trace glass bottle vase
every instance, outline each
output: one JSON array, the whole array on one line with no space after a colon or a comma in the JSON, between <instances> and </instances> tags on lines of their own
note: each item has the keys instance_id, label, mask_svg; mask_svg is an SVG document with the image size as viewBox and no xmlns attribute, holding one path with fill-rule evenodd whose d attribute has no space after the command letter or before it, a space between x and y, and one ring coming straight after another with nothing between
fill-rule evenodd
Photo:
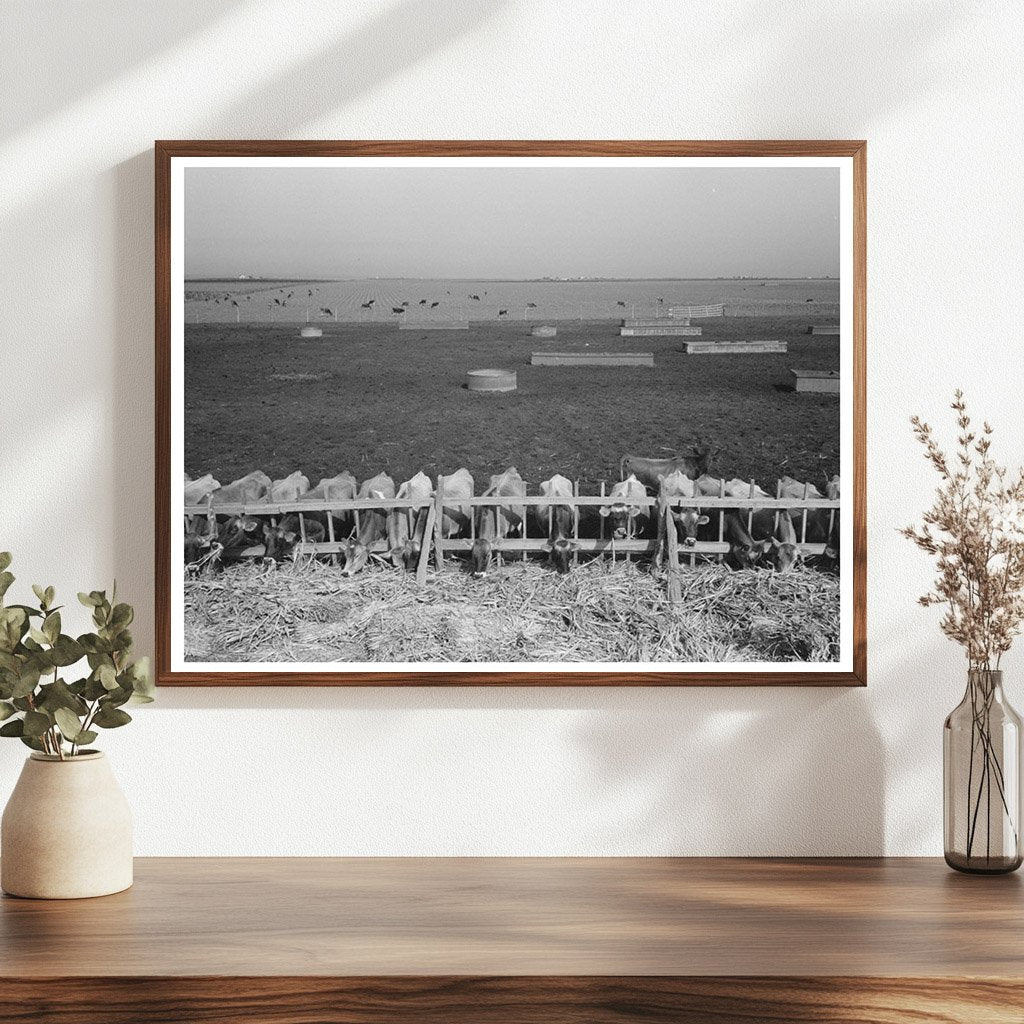
<instances>
[{"instance_id":1,"label":"glass bottle vase","mask_svg":"<svg viewBox=\"0 0 1024 1024\"><path fill-rule=\"evenodd\" d=\"M964 698L944 722L944 847L946 864L955 869L973 873L1004 873L1016 870L1023 863L1020 832L1022 805L1020 779L1021 757L1021 719L1004 697L1001 670L971 669Z\"/></svg>"}]
</instances>

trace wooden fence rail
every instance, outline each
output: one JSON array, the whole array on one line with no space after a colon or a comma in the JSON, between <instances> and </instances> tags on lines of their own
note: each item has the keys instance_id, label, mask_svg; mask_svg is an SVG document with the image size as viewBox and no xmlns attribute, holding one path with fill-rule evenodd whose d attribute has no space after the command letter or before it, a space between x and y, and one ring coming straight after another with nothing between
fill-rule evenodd
<instances>
[{"instance_id":1,"label":"wooden fence rail","mask_svg":"<svg viewBox=\"0 0 1024 1024\"><path fill-rule=\"evenodd\" d=\"M208 518L215 526L216 515L254 515L275 518L292 513L299 514L302 542L295 546L297 556L329 555L335 557L346 550L348 540L335 537L335 519L351 511L357 523L360 510L406 510L411 533L416 512L427 509L420 559L416 567L417 582L423 586L432 548L438 570L443 568L445 554L470 552L476 540L476 517L469 514L469 537L444 537L443 518L445 511L505 506L522 518L521 535L491 540L491 549L498 554L518 553L524 561L530 552L545 551L553 506L569 506L573 512L572 538L576 563L580 553L608 555L629 560L635 555L656 553L657 539L616 538L606 536L607 521L601 516L598 537L579 537L580 510L620 504L651 510L662 504L659 496L627 497L609 495L606 482L601 480L599 495L550 496L546 495L507 496L485 495L466 497L445 494L440 486L429 499L321 499L312 501L260 502L191 505L184 508L184 515ZM724 538L725 509L745 512L749 531L755 510L775 510L776 517L784 511L799 513L799 546L805 555L822 555L827 545L807 541L807 516L811 510L829 510L829 532L840 509L840 500L811 498L807 486L803 498L772 498L754 493L756 485L751 481L751 496L744 498L720 496L673 497L667 504L675 508L698 508L707 512L718 512L718 539L679 547L674 522L666 517L670 596L678 591L679 555L685 556L692 567L698 555L722 560L731 548ZM326 516L328 540L317 543L306 542L305 514L334 513ZM525 511L542 505L548 509L548 529L542 531ZM385 555L390 549L386 538L367 545L371 554ZM263 553L263 546L255 546L242 553L256 557Z\"/></svg>"}]
</instances>

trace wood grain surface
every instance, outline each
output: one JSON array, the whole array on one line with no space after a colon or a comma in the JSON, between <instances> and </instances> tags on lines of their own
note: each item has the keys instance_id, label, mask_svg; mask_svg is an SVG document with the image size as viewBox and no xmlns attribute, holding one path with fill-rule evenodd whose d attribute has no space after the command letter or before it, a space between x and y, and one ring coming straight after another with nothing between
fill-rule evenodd
<instances>
[{"instance_id":1,"label":"wood grain surface","mask_svg":"<svg viewBox=\"0 0 1024 1024\"><path fill-rule=\"evenodd\" d=\"M984 877L955 874L933 859L314 859L139 859L134 889L95 900L48 902L4 898L0 903L0 1020L133 1024L183 1020L286 1024L330 1022L583 1022L665 1021L728 1024L787 1021L871 1024L900 1022L1024 1022L1024 889L1019 875Z\"/></svg>"},{"instance_id":2,"label":"wood grain surface","mask_svg":"<svg viewBox=\"0 0 1024 1024\"><path fill-rule=\"evenodd\" d=\"M155 483L156 671L158 685L221 686L377 685L382 686L672 686L695 685L866 686L866 143L862 140L161 140L155 142L155 418L156 464ZM742 670L715 672L676 672L613 670L602 672L497 672L463 671L449 673L377 671L270 672L266 671L222 672L170 671L171 589L170 531L175 520L170 509L171 296L170 291L171 160L176 157L218 157L415 156L690 157L851 157L853 165L853 558L843 571L853 573L852 671L835 671L827 667L808 673L781 671L768 674Z\"/></svg>"}]
</instances>

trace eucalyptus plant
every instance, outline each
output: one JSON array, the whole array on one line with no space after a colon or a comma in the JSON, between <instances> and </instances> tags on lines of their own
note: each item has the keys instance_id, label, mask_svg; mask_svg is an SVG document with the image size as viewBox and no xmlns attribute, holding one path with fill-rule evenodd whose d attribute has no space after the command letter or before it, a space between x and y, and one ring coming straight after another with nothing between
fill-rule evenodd
<instances>
[{"instance_id":1,"label":"eucalyptus plant","mask_svg":"<svg viewBox=\"0 0 1024 1024\"><path fill-rule=\"evenodd\" d=\"M32 586L38 604L5 604L5 596L15 578L8 570L12 555L0 551L0 722L0 736L18 738L31 749L64 759L75 755L98 737L98 730L118 728L132 721L125 705L147 703L154 699L148 658L132 659L132 635L129 628L135 615L131 604L117 602L116 581L109 600L104 590L78 594L78 600L91 611L95 631L73 637L62 632L61 609L53 587ZM65 677L84 660L89 674L69 683Z\"/></svg>"}]
</instances>

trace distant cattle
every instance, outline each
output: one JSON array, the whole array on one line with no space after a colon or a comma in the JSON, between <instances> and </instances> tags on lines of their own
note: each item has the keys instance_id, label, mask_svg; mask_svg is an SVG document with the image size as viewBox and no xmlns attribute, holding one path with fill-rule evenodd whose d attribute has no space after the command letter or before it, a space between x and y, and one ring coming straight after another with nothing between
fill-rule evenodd
<instances>
[{"instance_id":1,"label":"distant cattle","mask_svg":"<svg viewBox=\"0 0 1024 1024\"><path fill-rule=\"evenodd\" d=\"M599 514L609 520L612 537L617 540L628 539L642 534L648 518L646 507L635 503L637 499L646 497L646 489L632 473L627 479L617 482L612 488L609 496L618 499L614 504L599 506Z\"/></svg>"},{"instance_id":2,"label":"distant cattle","mask_svg":"<svg viewBox=\"0 0 1024 1024\"><path fill-rule=\"evenodd\" d=\"M435 308L439 306L439 301L435 301L430 304L431 309Z\"/></svg>"},{"instance_id":3,"label":"distant cattle","mask_svg":"<svg viewBox=\"0 0 1024 1024\"><path fill-rule=\"evenodd\" d=\"M677 506L673 504L674 499L685 498L694 498L695 492L694 482L680 470L675 470L671 474L659 476L658 511L658 538L655 555L655 565L659 567L663 564L667 546L667 517L671 516L676 532L677 540L686 547L693 547L696 543L699 527L708 524L709 518L697 508L690 506Z\"/></svg>"},{"instance_id":4,"label":"distant cattle","mask_svg":"<svg viewBox=\"0 0 1024 1024\"><path fill-rule=\"evenodd\" d=\"M366 309L372 309L373 307L373 303L371 302L366 302L361 304L361 308Z\"/></svg>"},{"instance_id":5,"label":"distant cattle","mask_svg":"<svg viewBox=\"0 0 1024 1024\"><path fill-rule=\"evenodd\" d=\"M422 547L428 510L426 506L418 509L395 508L389 511L387 518L387 532L390 555L396 568L416 569ZM430 478L421 471L409 480L402 483L396 495L400 499L416 499L429 501L434 491ZM413 523L410 532L410 519Z\"/></svg>"},{"instance_id":6,"label":"distant cattle","mask_svg":"<svg viewBox=\"0 0 1024 1024\"><path fill-rule=\"evenodd\" d=\"M481 506L477 511L477 534L471 552L472 575L477 578L486 577L490 566L494 542L507 536L522 532L525 506L511 503L494 506ZM526 486L515 467L511 467L501 474L491 476L489 486L483 496L494 495L500 497L526 497Z\"/></svg>"},{"instance_id":7,"label":"distant cattle","mask_svg":"<svg viewBox=\"0 0 1024 1024\"><path fill-rule=\"evenodd\" d=\"M498 314L496 314L500 317L505 316L507 316L509 310L505 309L499 309Z\"/></svg>"},{"instance_id":8,"label":"distant cattle","mask_svg":"<svg viewBox=\"0 0 1024 1024\"><path fill-rule=\"evenodd\" d=\"M461 468L453 474L438 478L438 488L443 494L442 522L441 526L442 534L446 539L469 535L472 516L472 505L462 505L448 499L472 498L474 494L474 479L467 469Z\"/></svg>"},{"instance_id":9,"label":"distant cattle","mask_svg":"<svg viewBox=\"0 0 1024 1024\"><path fill-rule=\"evenodd\" d=\"M209 473L196 480L191 480L186 474L184 488L184 502L185 506L202 504L209 498L212 493L220 488L220 483Z\"/></svg>"},{"instance_id":10,"label":"distant cattle","mask_svg":"<svg viewBox=\"0 0 1024 1024\"><path fill-rule=\"evenodd\" d=\"M310 490L310 480L299 471L295 471L287 477L273 481L269 490L269 500L273 502L291 502L296 501Z\"/></svg>"},{"instance_id":11,"label":"distant cattle","mask_svg":"<svg viewBox=\"0 0 1024 1024\"><path fill-rule=\"evenodd\" d=\"M392 307L392 313L397 314L404 314L405 309L401 307Z\"/></svg>"},{"instance_id":12,"label":"distant cattle","mask_svg":"<svg viewBox=\"0 0 1024 1024\"><path fill-rule=\"evenodd\" d=\"M272 482L269 476L261 471L254 471L212 492L211 502L214 506L228 504L245 504L267 501Z\"/></svg>"},{"instance_id":13,"label":"distant cattle","mask_svg":"<svg viewBox=\"0 0 1024 1024\"><path fill-rule=\"evenodd\" d=\"M551 558L557 572L563 574L569 572L569 561L572 553L576 546L571 539L573 527L573 510L571 506L553 501L549 504L538 504L535 508L535 514L540 527L548 533L546 548L550 553ZM540 493L552 499L573 497L573 486L570 480L560 474L556 474L540 484Z\"/></svg>"},{"instance_id":14,"label":"distant cattle","mask_svg":"<svg viewBox=\"0 0 1024 1024\"><path fill-rule=\"evenodd\" d=\"M342 572L342 576L352 576L366 565L369 555L369 547L376 541L386 537L387 529L387 517L384 509L362 509L358 515L359 525L355 538L350 538L344 550L345 564ZM396 493L393 479L382 471L374 477L363 482L357 494L358 499L393 499Z\"/></svg>"},{"instance_id":15,"label":"distant cattle","mask_svg":"<svg viewBox=\"0 0 1024 1024\"><path fill-rule=\"evenodd\" d=\"M694 451L693 455L668 458L651 458L629 455L623 457L620 461L620 479L625 479L628 474L633 474L647 489L656 494L660 488L659 478L678 471L693 481L707 472L710 453L706 450L702 452Z\"/></svg>"}]
</instances>

